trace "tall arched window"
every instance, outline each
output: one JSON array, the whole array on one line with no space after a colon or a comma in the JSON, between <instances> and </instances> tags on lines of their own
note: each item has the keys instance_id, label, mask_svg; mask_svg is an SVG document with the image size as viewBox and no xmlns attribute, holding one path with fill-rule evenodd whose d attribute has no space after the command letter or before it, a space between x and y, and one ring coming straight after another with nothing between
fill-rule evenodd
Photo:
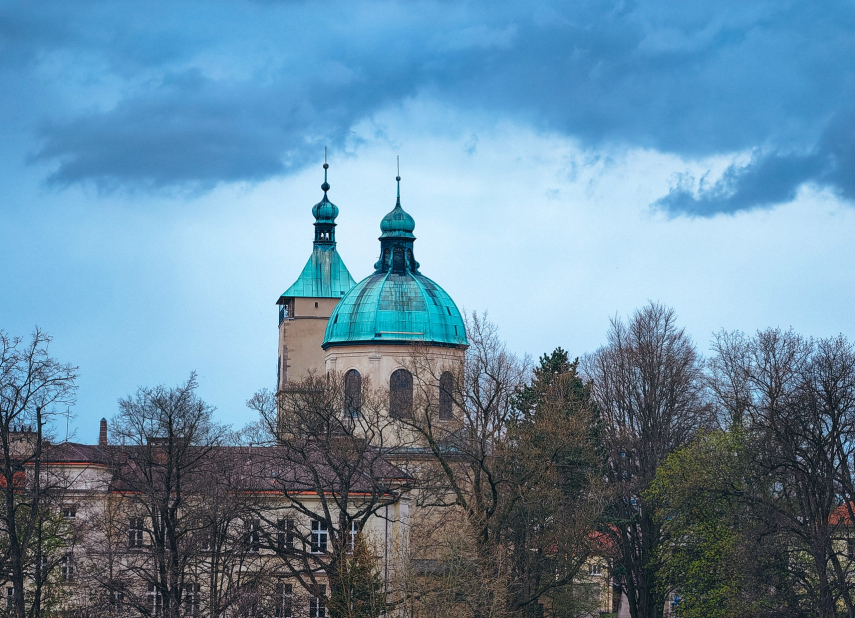
<instances>
[{"instance_id":1,"label":"tall arched window","mask_svg":"<svg viewBox=\"0 0 855 618\"><path fill-rule=\"evenodd\" d=\"M443 372L440 377L439 386L439 416L440 420L451 420L453 417L453 375L449 372Z\"/></svg>"},{"instance_id":2,"label":"tall arched window","mask_svg":"<svg viewBox=\"0 0 855 618\"><path fill-rule=\"evenodd\" d=\"M361 409L362 390L362 382L360 373L354 369L351 369L346 372L344 380L344 405L346 417L355 418L359 417Z\"/></svg>"},{"instance_id":3,"label":"tall arched window","mask_svg":"<svg viewBox=\"0 0 855 618\"><path fill-rule=\"evenodd\" d=\"M390 404L389 409L391 417L400 418L407 418L412 416L413 396L413 381L412 374L405 369L398 369L391 374L390 381Z\"/></svg>"}]
</instances>

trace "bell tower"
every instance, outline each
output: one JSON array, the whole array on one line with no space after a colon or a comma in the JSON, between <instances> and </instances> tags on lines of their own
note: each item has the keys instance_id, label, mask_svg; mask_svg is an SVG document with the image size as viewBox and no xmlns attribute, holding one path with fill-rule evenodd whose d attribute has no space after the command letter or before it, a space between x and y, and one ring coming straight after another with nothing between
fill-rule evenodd
<instances>
[{"instance_id":1,"label":"bell tower","mask_svg":"<svg viewBox=\"0 0 855 618\"><path fill-rule=\"evenodd\" d=\"M324 169L323 198L311 209L315 219L313 249L309 259L297 280L280 296L276 303L279 307L279 356L277 370L277 391L289 381L298 380L311 371L324 372L324 352L321 347L328 320L338 302L356 284L336 250L335 229L339 208L328 200L329 185L327 175L329 167L325 157Z\"/></svg>"}]
</instances>

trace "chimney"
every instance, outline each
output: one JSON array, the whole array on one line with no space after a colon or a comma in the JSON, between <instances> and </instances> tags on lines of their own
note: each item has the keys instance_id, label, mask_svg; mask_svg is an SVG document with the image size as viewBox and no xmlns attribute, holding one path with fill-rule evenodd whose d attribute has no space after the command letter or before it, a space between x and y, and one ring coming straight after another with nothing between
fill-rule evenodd
<instances>
[{"instance_id":1,"label":"chimney","mask_svg":"<svg viewBox=\"0 0 855 618\"><path fill-rule=\"evenodd\" d=\"M100 447L107 446L108 442L107 437L107 420L103 417L100 422L100 430L98 444Z\"/></svg>"}]
</instances>

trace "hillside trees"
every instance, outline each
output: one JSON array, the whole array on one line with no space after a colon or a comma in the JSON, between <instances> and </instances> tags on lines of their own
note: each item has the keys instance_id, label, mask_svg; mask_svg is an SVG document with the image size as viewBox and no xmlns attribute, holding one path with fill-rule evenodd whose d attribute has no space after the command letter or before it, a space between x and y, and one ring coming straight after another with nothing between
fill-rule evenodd
<instances>
[{"instance_id":1,"label":"hillside trees","mask_svg":"<svg viewBox=\"0 0 855 618\"><path fill-rule=\"evenodd\" d=\"M74 403L77 368L58 361L49 355L50 337L37 328L28 342L0 331L0 459L0 497L0 532L3 541L0 545L0 568L7 576L12 589L11 609L16 618L41 617L48 584L48 572L60 560L55 552L62 552L69 538L56 516L59 505L55 502L62 492L62 480L49 474L43 465L49 424L63 412L62 408Z\"/></svg>"},{"instance_id":2,"label":"hillside trees","mask_svg":"<svg viewBox=\"0 0 855 618\"><path fill-rule=\"evenodd\" d=\"M664 591L660 585L660 551L665 540L662 528L655 515L656 506L645 493L655 477L656 471L669 454L688 443L700 428L711 425L710 408L705 397L703 364L690 338L676 323L676 315L673 309L651 303L636 311L626 323L617 318L613 319L607 335L607 344L586 359L585 371L593 381L592 397L602 418L601 433L611 498L601 531L612 537L616 551L615 576L627 597L632 618L662 618L665 601Z\"/></svg>"}]
</instances>

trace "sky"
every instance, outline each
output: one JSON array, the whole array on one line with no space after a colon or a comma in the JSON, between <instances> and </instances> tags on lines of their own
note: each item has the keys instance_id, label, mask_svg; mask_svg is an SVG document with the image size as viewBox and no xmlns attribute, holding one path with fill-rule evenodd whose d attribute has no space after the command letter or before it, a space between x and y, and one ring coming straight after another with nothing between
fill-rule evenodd
<instances>
[{"instance_id":1,"label":"sky","mask_svg":"<svg viewBox=\"0 0 855 618\"><path fill-rule=\"evenodd\" d=\"M395 160L400 155L402 205L416 219L416 253L423 273L444 287L464 311L487 312L512 350L535 357L559 346L578 356L602 346L610 321L654 300L671 306L704 355L714 332L779 327L818 337L855 334L855 2L847 1L504 1L314 2L295 0L100 2L81 0L6 1L0 7L0 330L25 337L37 326L52 335L51 354L79 367L78 395L68 436L84 443L97 440L98 419L115 415L118 401L143 385L178 384L197 371L200 395L217 408L217 418L238 427L253 419L244 403L257 389L275 386L278 296L296 279L312 248L311 206L322 197L324 146L329 150L330 199L339 206L337 247L356 281L368 275L379 251L379 221L395 205Z\"/></svg>"}]
</instances>

